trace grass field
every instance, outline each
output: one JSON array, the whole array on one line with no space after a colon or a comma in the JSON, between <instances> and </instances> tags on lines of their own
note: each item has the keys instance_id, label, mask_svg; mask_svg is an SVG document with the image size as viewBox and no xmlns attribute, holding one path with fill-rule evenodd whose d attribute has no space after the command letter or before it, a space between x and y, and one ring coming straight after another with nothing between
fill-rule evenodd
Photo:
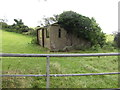
<instances>
[{"instance_id":1,"label":"grass field","mask_svg":"<svg viewBox=\"0 0 120 90\"><path fill-rule=\"evenodd\" d=\"M74 73L72 74L85 73L92 73L111 72L118 72L118 57L114 56L109 56L107 57L78 57L74 58L70 57L63 57L59 58L55 57L50 58L50 73L53 74L67 74ZM118 88L118 75L105 75L101 76L84 76L78 77L80 76L68 77L51 77L50 80L50 88ZM2 60L2 73L5 74L45 74L46 72L46 58L39 58L35 57L30 58L20 57L19 58L13 57L3 57ZM11 32L9 32L3 31L0 36L2 35L2 52L5 53L50 53L48 50L36 45L30 43L33 37L23 35ZM44 77L3 77L2 87L7 88L45 88L46 86L46 78ZM86 50L85 53L87 52Z\"/></svg>"}]
</instances>

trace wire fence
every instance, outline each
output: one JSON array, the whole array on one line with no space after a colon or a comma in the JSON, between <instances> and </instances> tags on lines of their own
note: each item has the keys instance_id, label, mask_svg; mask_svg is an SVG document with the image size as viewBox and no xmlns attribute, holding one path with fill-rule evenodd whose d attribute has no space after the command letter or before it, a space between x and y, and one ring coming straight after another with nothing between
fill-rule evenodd
<instances>
[{"instance_id":1,"label":"wire fence","mask_svg":"<svg viewBox=\"0 0 120 90\"><path fill-rule=\"evenodd\" d=\"M50 77L61 77L66 76L64 77L69 76L82 76L97 75L107 75L120 74L120 72L113 72L99 73L93 73L79 74L50 74L50 57L92 57L99 56L97 57L102 56L120 56L120 53L96 53L82 54L12 54L2 53L1 52L0 57L46 57L46 64L47 62L46 67L46 74L42 75L32 75L34 74L30 75L0 75L0 77L46 77L47 78L46 81L46 88L47 88L51 87L49 85L50 81Z\"/></svg>"}]
</instances>

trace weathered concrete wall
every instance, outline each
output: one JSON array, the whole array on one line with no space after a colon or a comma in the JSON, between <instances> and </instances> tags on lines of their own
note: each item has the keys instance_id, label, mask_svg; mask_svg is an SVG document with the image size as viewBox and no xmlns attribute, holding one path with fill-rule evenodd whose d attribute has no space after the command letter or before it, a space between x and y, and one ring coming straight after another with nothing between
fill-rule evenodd
<instances>
[{"instance_id":1,"label":"weathered concrete wall","mask_svg":"<svg viewBox=\"0 0 120 90\"><path fill-rule=\"evenodd\" d=\"M65 30L58 25L56 24L54 25L52 25L47 28L47 30L49 33L49 38L46 38L46 31L44 28L44 47L45 47L51 50L51 51L55 51L62 50L67 46L79 46L79 48L85 46L90 46L90 43L88 41L81 38L77 38L77 37L71 34L72 35L68 35L66 31L67 30ZM40 30L40 35L39 33L40 37L40 41L39 39L40 42L39 42L41 46L42 39L41 35L42 37L42 30ZM61 37L59 37L59 29L61 29Z\"/></svg>"},{"instance_id":2,"label":"weathered concrete wall","mask_svg":"<svg viewBox=\"0 0 120 90\"><path fill-rule=\"evenodd\" d=\"M38 30L37 34L38 32L38 36L37 39L38 37L38 42L41 47L42 45L42 29Z\"/></svg>"},{"instance_id":3,"label":"weathered concrete wall","mask_svg":"<svg viewBox=\"0 0 120 90\"><path fill-rule=\"evenodd\" d=\"M44 43L44 48L45 47L49 49L50 49L50 38L46 38L46 29L45 29L41 29L39 30L38 31L38 41L40 42L38 42L40 46L43 46L43 42ZM43 37L42 33L43 30L44 30L44 38L44 42L43 41L42 38L43 40L42 35ZM48 29L48 31L49 31L49 30Z\"/></svg>"},{"instance_id":4,"label":"weathered concrete wall","mask_svg":"<svg viewBox=\"0 0 120 90\"><path fill-rule=\"evenodd\" d=\"M71 39L69 38L68 38L70 42L73 46L76 45L84 45L88 43L88 41L84 39L79 37L78 39L75 35L70 35Z\"/></svg>"},{"instance_id":5,"label":"weathered concrete wall","mask_svg":"<svg viewBox=\"0 0 120 90\"><path fill-rule=\"evenodd\" d=\"M51 50L55 51L62 50L67 46L74 46L72 47L77 46L79 46L79 48L85 46L85 45L88 46L87 43L88 45L88 41L85 40L81 38L77 38L77 37L71 34L72 35L68 35L66 31L67 30L65 30L58 25L54 25L49 27L51 31L50 32L50 46ZM58 37L59 31L60 28L61 30L61 38Z\"/></svg>"},{"instance_id":6,"label":"weathered concrete wall","mask_svg":"<svg viewBox=\"0 0 120 90\"><path fill-rule=\"evenodd\" d=\"M45 47L49 49L51 49L50 46L50 33L48 38L47 39L46 33L46 29L44 29L44 47ZM51 33L50 32L50 29L48 28L47 27L47 32Z\"/></svg>"},{"instance_id":7,"label":"weathered concrete wall","mask_svg":"<svg viewBox=\"0 0 120 90\"><path fill-rule=\"evenodd\" d=\"M50 35L50 44L51 50L59 50L63 49L66 45L66 36L65 38L66 34L66 33L64 29L62 28L59 27L61 26L53 25L55 26L51 26L50 29L51 30ZM61 37L59 37L59 29L61 29Z\"/></svg>"}]
</instances>

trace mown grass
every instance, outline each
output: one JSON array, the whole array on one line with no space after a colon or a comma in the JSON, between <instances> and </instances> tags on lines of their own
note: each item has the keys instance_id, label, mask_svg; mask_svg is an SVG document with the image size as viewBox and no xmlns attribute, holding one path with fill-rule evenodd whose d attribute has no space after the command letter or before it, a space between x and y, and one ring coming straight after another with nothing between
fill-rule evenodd
<instances>
[{"instance_id":1,"label":"mown grass","mask_svg":"<svg viewBox=\"0 0 120 90\"><path fill-rule=\"evenodd\" d=\"M60 57L62 58L54 57L50 58L50 73L53 74L69 74L74 73L72 74L85 73L92 73L111 72L118 72L118 57L114 56L110 56L106 57L102 57ZM78 77L80 76L68 77L51 77L50 80L50 88L118 88L118 75L105 75L101 76L84 76ZM46 72L46 58L31 57L11 57L3 57L2 60L2 73L5 74L45 74ZM36 45L30 43L33 37L23 35L10 32L3 31L2 37L3 43L2 41L3 51L1 52L6 53L50 53L48 50ZM3 80L2 87L7 88L45 88L46 86L46 78L44 77L3 77ZM88 51L82 51L82 53L86 53ZM80 50L79 52L75 52L77 53L81 52Z\"/></svg>"}]
</instances>

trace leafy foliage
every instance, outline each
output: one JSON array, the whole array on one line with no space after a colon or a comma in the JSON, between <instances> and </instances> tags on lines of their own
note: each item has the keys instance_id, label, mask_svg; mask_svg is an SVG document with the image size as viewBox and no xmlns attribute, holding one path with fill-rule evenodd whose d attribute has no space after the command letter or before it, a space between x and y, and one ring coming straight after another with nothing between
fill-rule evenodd
<instances>
[{"instance_id":1,"label":"leafy foliage","mask_svg":"<svg viewBox=\"0 0 120 90\"><path fill-rule=\"evenodd\" d=\"M25 25L24 24L22 21L22 19L16 20L18 19L14 19L15 22L12 26L13 29L16 29L16 32L22 33L23 32L28 32L29 31L29 27Z\"/></svg>"},{"instance_id":2,"label":"leafy foliage","mask_svg":"<svg viewBox=\"0 0 120 90\"><path fill-rule=\"evenodd\" d=\"M3 29L8 27L7 23L4 22L0 22L0 28L4 28Z\"/></svg>"},{"instance_id":3,"label":"leafy foliage","mask_svg":"<svg viewBox=\"0 0 120 90\"><path fill-rule=\"evenodd\" d=\"M24 24L22 20L23 19L14 19L15 23L13 25L9 25L5 26L4 23L2 26L4 25L5 27L6 28L2 28L8 31L13 32L22 33L27 32L31 30L32 30L32 29L25 25Z\"/></svg>"},{"instance_id":4,"label":"leafy foliage","mask_svg":"<svg viewBox=\"0 0 120 90\"><path fill-rule=\"evenodd\" d=\"M115 44L119 49L120 47L120 32L118 32L115 36L114 40Z\"/></svg>"},{"instance_id":5,"label":"leafy foliage","mask_svg":"<svg viewBox=\"0 0 120 90\"><path fill-rule=\"evenodd\" d=\"M105 43L105 35L101 30L101 29L98 24L97 24L95 19L93 18L90 19L89 17L83 16L75 12L71 11L67 11L63 12L63 13L59 15L58 22L61 26L62 27L66 30L67 30L67 33L71 33L77 36L77 37L81 37L85 39L90 41L92 46L99 44L101 48L102 46L103 48L103 46Z\"/></svg>"}]
</instances>

